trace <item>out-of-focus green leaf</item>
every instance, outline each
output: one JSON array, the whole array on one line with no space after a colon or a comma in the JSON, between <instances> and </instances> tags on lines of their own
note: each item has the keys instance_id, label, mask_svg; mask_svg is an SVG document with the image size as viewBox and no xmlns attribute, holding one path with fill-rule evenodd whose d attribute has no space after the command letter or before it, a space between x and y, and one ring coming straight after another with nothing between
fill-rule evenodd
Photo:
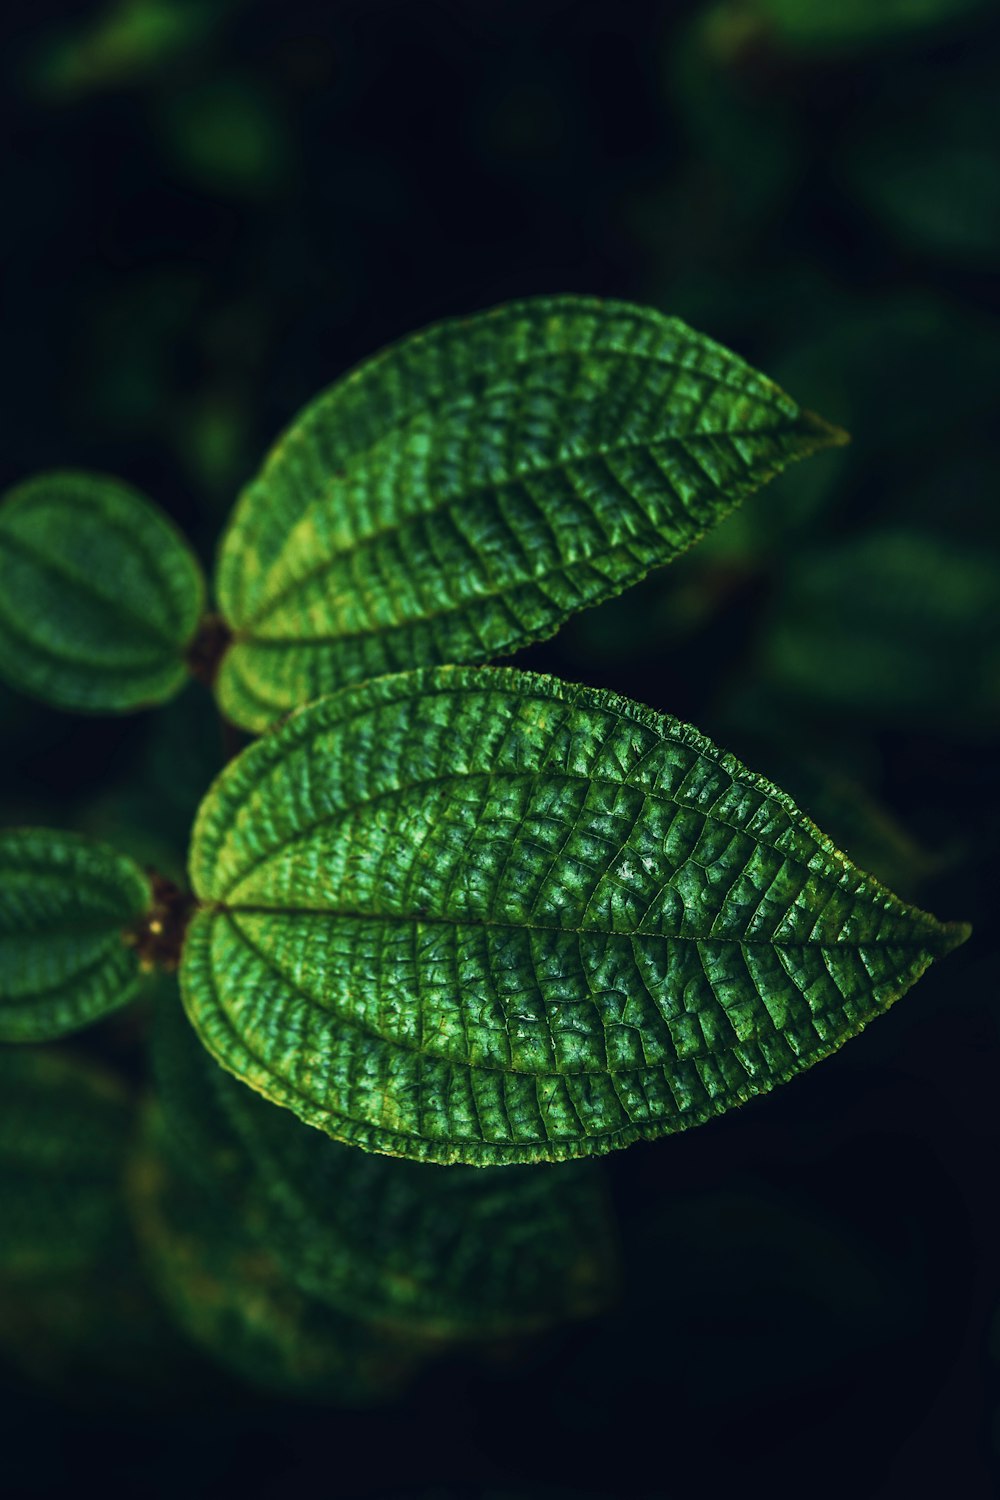
<instances>
[{"instance_id":1,"label":"out-of-focus green leaf","mask_svg":"<svg viewBox=\"0 0 1000 1500\"><path fill-rule=\"evenodd\" d=\"M988 0L840 0L826 5L815 0L723 0L707 12L722 47L727 42L733 49L769 35L787 46L820 51L876 45L952 23L966 20L987 9Z\"/></svg>"},{"instance_id":2,"label":"out-of-focus green leaf","mask_svg":"<svg viewBox=\"0 0 1000 1500\"><path fill-rule=\"evenodd\" d=\"M723 9L696 13L678 34L669 33L665 63L670 105L679 115L687 147L685 199L667 197L661 182L642 205L642 216L636 215L635 234L646 241L657 232L667 261L679 235L702 236L690 243L687 256L729 232L747 240L749 224L766 224L794 193L806 168L806 146L791 104L766 72L732 66L741 46L758 31L754 20ZM685 267L688 275L705 271L700 255Z\"/></svg>"},{"instance_id":3,"label":"out-of-focus green leaf","mask_svg":"<svg viewBox=\"0 0 1000 1500\"><path fill-rule=\"evenodd\" d=\"M219 1101L211 1072L219 1072L197 1044L186 1046L171 1017L158 1016L154 1057L160 1098L147 1115L142 1141L130 1169L130 1201L152 1279L172 1316L183 1331L210 1356L244 1379L271 1389L349 1405L365 1405L389 1398L407 1383L427 1353L426 1346L403 1335L381 1330L309 1296L289 1273L286 1265L264 1237L268 1222L254 1189L254 1167Z\"/></svg>"},{"instance_id":4,"label":"out-of-focus green leaf","mask_svg":"<svg viewBox=\"0 0 1000 1500\"><path fill-rule=\"evenodd\" d=\"M615 1285L615 1256L602 1184L590 1163L566 1163L555 1173L543 1167L516 1167L485 1173L465 1167L444 1174L426 1165L363 1153L337 1143L218 1070L224 1103L252 1158L270 1227L268 1237L303 1287L325 1302L383 1324L435 1338L483 1339L507 1337L595 1312L607 1304Z\"/></svg>"},{"instance_id":5,"label":"out-of-focus green leaf","mask_svg":"<svg viewBox=\"0 0 1000 1500\"><path fill-rule=\"evenodd\" d=\"M80 309L80 340L82 360L76 374L75 415L84 431L92 424L120 444L163 443L167 429L177 424L179 408L190 388L185 380L183 396L179 388L186 349L205 325L204 284L197 267L173 263L147 265L127 277L113 276L98 282L86 305Z\"/></svg>"},{"instance_id":6,"label":"out-of-focus green leaf","mask_svg":"<svg viewBox=\"0 0 1000 1500\"><path fill-rule=\"evenodd\" d=\"M112 1246L123 1224L122 1177L131 1126L130 1103L122 1087L108 1073L48 1048L0 1048L0 1204L0 1279L26 1274L39 1275L75 1270L97 1262Z\"/></svg>"},{"instance_id":7,"label":"out-of-focus green leaf","mask_svg":"<svg viewBox=\"0 0 1000 1500\"><path fill-rule=\"evenodd\" d=\"M235 75L210 78L186 88L171 89L164 95L160 113L161 129L169 157L185 177L212 191L254 197L270 194L290 175L294 162L284 121L271 96L252 79Z\"/></svg>"},{"instance_id":8,"label":"out-of-focus green leaf","mask_svg":"<svg viewBox=\"0 0 1000 1500\"><path fill-rule=\"evenodd\" d=\"M392 1398L412 1377L415 1359L406 1343L308 1298L292 1283L271 1251L242 1236L219 1215L219 1201L180 1176L157 1147L155 1122L148 1152L136 1167L134 1197L151 1273L167 1308L185 1334L207 1354L241 1378L268 1389L349 1406L365 1406Z\"/></svg>"},{"instance_id":9,"label":"out-of-focus green leaf","mask_svg":"<svg viewBox=\"0 0 1000 1500\"><path fill-rule=\"evenodd\" d=\"M245 1220L302 1290L344 1313L432 1340L505 1338L594 1312L608 1303L617 1285L616 1254L602 1179L592 1163L569 1163L554 1172L542 1166L483 1173L470 1168L443 1173L428 1166L366 1154L345 1147L259 1096L224 1072L201 1046L178 1004L158 1007L154 1037L156 1075L166 1118L175 1133L178 1158L195 1175L220 1157Z\"/></svg>"},{"instance_id":10,"label":"out-of-focus green leaf","mask_svg":"<svg viewBox=\"0 0 1000 1500\"><path fill-rule=\"evenodd\" d=\"M258 480L243 495L223 544L218 569L219 603L236 639L223 662L217 691L226 714L245 727L261 731L289 709L339 686L391 671L447 661L479 662L549 635L575 611L612 596L686 549L747 495L793 460L845 439L720 345L655 311L591 298L557 297L510 304L476 317L442 323L374 357L317 399L278 443Z\"/></svg>"},{"instance_id":11,"label":"out-of-focus green leaf","mask_svg":"<svg viewBox=\"0 0 1000 1500\"><path fill-rule=\"evenodd\" d=\"M844 168L864 206L906 247L977 265L992 266L1000 252L1000 131L997 120L995 71L992 67L968 77L958 76L948 91L935 90L936 74L915 74L908 90L892 90L856 131Z\"/></svg>"},{"instance_id":12,"label":"out-of-focus green leaf","mask_svg":"<svg viewBox=\"0 0 1000 1500\"><path fill-rule=\"evenodd\" d=\"M895 527L869 531L798 559L788 572L761 648L761 671L765 679L798 699L860 716L868 722L933 726L941 721L966 728L994 726L1000 716L1000 568L996 555L929 533Z\"/></svg>"},{"instance_id":13,"label":"out-of-focus green leaf","mask_svg":"<svg viewBox=\"0 0 1000 1500\"><path fill-rule=\"evenodd\" d=\"M0 670L11 683L56 706L91 713L127 711L162 701L177 692L186 679L184 652L194 634L204 605L204 584L197 560L171 522L145 498L116 481L82 473L58 472L28 480L0 500Z\"/></svg>"},{"instance_id":14,"label":"out-of-focus green leaf","mask_svg":"<svg viewBox=\"0 0 1000 1500\"><path fill-rule=\"evenodd\" d=\"M67 1034L126 1004L139 986L140 970L137 954L126 940L132 927L150 907L150 884L135 863L104 845L76 834L40 829L18 829L0 832L0 1042L42 1041Z\"/></svg>"},{"instance_id":15,"label":"out-of-focus green leaf","mask_svg":"<svg viewBox=\"0 0 1000 1500\"><path fill-rule=\"evenodd\" d=\"M110 87L140 81L206 38L229 7L224 0L112 0L80 29L54 37L30 69L36 88L43 97L57 103Z\"/></svg>"},{"instance_id":16,"label":"out-of-focus green leaf","mask_svg":"<svg viewBox=\"0 0 1000 1500\"><path fill-rule=\"evenodd\" d=\"M229 1070L338 1139L388 1154L485 1166L601 1153L701 1122L795 1074L831 1052L889 1006L969 932L910 908L850 863L782 793L689 727L614 695L508 670L446 668L386 677L310 705L231 764L209 792L196 824L190 875L203 904L188 932L181 974L186 1008L207 1047Z\"/></svg>"},{"instance_id":17,"label":"out-of-focus green leaf","mask_svg":"<svg viewBox=\"0 0 1000 1500\"><path fill-rule=\"evenodd\" d=\"M168 1331L138 1276L123 1190L123 1174L133 1123L131 1102L119 1082L102 1068L50 1048L0 1048L0 1361L75 1403L112 1398L116 1401L140 1399L168 1377L165 1359L171 1352Z\"/></svg>"},{"instance_id":18,"label":"out-of-focus green leaf","mask_svg":"<svg viewBox=\"0 0 1000 1500\"><path fill-rule=\"evenodd\" d=\"M198 392L193 398L179 407L173 437L178 461L205 496L213 511L217 505L228 511L233 490L249 466L247 455L250 420L250 396L248 392L216 391Z\"/></svg>"}]
</instances>

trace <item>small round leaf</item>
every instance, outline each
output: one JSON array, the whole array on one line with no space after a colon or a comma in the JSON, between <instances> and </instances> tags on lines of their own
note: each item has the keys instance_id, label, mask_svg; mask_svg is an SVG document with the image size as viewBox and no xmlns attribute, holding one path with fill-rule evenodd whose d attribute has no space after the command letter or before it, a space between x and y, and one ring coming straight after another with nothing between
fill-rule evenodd
<instances>
[{"instance_id":1,"label":"small round leaf","mask_svg":"<svg viewBox=\"0 0 1000 1500\"><path fill-rule=\"evenodd\" d=\"M125 937L150 906L150 884L136 864L104 845L76 834L40 829L0 831L0 1042L27 1042L49 1040L77 1030L125 1004L134 995L140 980L139 959Z\"/></svg>"},{"instance_id":2,"label":"small round leaf","mask_svg":"<svg viewBox=\"0 0 1000 1500\"><path fill-rule=\"evenodd\" d=\"M185 650L195 633L204 605L204 582L197 559L168 518L139 494L116 481L83 473L57 472L28 480L0 500L0 670L11 684L55 706L87 713L122 712L165 701L186 681Z\"/></svg>"}]
</instances>

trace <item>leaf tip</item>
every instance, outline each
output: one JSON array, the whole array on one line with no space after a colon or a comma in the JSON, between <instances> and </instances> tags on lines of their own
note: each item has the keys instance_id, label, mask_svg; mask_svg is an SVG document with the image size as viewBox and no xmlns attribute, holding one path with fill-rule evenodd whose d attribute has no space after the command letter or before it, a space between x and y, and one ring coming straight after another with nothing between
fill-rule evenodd
<instances>
[{"instance_id":1,"label":"leaf tip","mask_svg":"<svg viewBox=\"0 0 1000 1500\"><path fill-rule=\"evenodd\" d=\"M847 446L852 440L850 434L844 429L832 423L809 409L800 408L800 418L810 453L830 448Z\"/></svg>"},{"instance_id":2,"label":"leaf tip","mask_svg":"<svg viewBox=\"0 0 1000 1500\"><path fill-rule=\"evenodd\" d=\"M971 923L962 921L953 921L940 924L941 934L940 957L945 956L964 944L972 934L973 929Z\"/></svg>"}]
</instances>

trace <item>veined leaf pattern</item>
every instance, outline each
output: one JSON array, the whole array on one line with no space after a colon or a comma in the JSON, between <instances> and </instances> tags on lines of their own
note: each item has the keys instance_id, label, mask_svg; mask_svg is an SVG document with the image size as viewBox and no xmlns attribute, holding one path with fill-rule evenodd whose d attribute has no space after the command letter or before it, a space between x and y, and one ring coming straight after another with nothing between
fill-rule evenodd
<instances>
[{"instance_id":1,"label":"veined leaf pattern","mask_svg":"<svg viewBox=\"0 0 1000 1500\"><path fill-rule=\"evenodd\" d=\"M586 297L560 296L513 303L474 317L443 322L384 351L322 394L289 429L239 503L223 543L217 578L220 605L236 637L222 665L218 688L223 709L240 725L259 731L299 704L352 682L430 664L485 661L553 633L574 612L610 597L686 549L749 493L793 460L843 440L845 435L801 408L769 380L712 340L651 309Z\"/></svg>"},{"instance_id":2,"label":"veined leaf pattern","mask_svg":"<svg viewBox=\"0 0 1000 1500\"><path fill-rule=\"evenodd\" d=\"M337 1138L375 1151L446 1163L505 1164L597 1154L695 1124L772 1087L830 1053L903 994L933 961L968 935L907 905L851 864L783 794L691 728L613 694L508 670L445 668L382 678L310 705L231 764L211 789L196 823L190 873L202 905L188 933L181 978L187 1010L210 1052L252 1086Z\"/></svg>"},{"instance_id":3,"label":"veined leaf pattern","mask_svg":"<svg viewBox=\"0 0 1000 1500\"><path fill-rule=\"evenodd\" d=\"M200 1177L218 1201L228 1199L226 1215L246 1222L300 1290L341 1313L428 1340L431 1347L521 1334L596 1312L609 1304L618 1290L617 1245L601 1169L592 1162L566 1163L556 1173L541 1164L484 1173L470 1167L442 1173L430 1166L357 1151L308 1126L237 1081L208 1055L190 1026L179 1003L165 997L155 1016L153 1055L157 1089L179 1170Z\"/></svg>"},{"instance_id":4,"label":"veined leaf pattern","mask_svg":"<svg viewBox=\"0 0 1000 1500\"><path fill-rule=\"evenodd\" d=\"M179 690L188 676L183 654L194 634L204 605L204 582L197 559L169 519L140 494L115 480L83 473L57 472L30 479L0 500L0 670L10 683L58 707L90 713L123 712L163 701Z\"/></svg>"},{"instance_id":5,"label":"veined leaf pattern","mask_svg":"<svg viewBox=\"0 0 1000 1500\"><path fill-rule=\"evenodd\" d=\"M137 954L125 941L127 932L147 910L151 898L150 885L138 866L106 845L77 834L44 829L0 830L0 1042L44 1041L67 1034L126 1004L139 986L140 970Z\"/></svg>"}]
</instances>

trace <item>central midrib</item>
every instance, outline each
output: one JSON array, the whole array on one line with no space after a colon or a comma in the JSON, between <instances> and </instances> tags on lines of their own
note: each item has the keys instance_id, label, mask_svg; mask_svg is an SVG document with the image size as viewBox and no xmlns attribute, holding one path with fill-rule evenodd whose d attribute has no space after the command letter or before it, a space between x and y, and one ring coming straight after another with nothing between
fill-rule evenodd
<instances>
[{"instance_id":1,"label":"central midrib","mask_svg":"<svg viewBox=\"0 0 1000 1500\"><path fill-rule=\"evenodd\" d=\"M519 922L480 916L446 916L352 910L330 907L295 905L270 906L250 903L229 903L220 900L203 904L201 910L210 915L268 915L274 917L321 917L334 921L341 920L369 922L511 930L522 932L549 932L575 936L587 936L633 940L637 938L659 940L664 942L727 943L741 947L802 948L861 948L883 943L889 948L931 951L934 935L929 933L925 939L842 938L781 940L708 934L696 936L690 934L657 932L640 927L630 930L618 930L599 927L574 927L540 923ZM943 936L950 936L947 925Z\"/></svg>"}]
</instances>

